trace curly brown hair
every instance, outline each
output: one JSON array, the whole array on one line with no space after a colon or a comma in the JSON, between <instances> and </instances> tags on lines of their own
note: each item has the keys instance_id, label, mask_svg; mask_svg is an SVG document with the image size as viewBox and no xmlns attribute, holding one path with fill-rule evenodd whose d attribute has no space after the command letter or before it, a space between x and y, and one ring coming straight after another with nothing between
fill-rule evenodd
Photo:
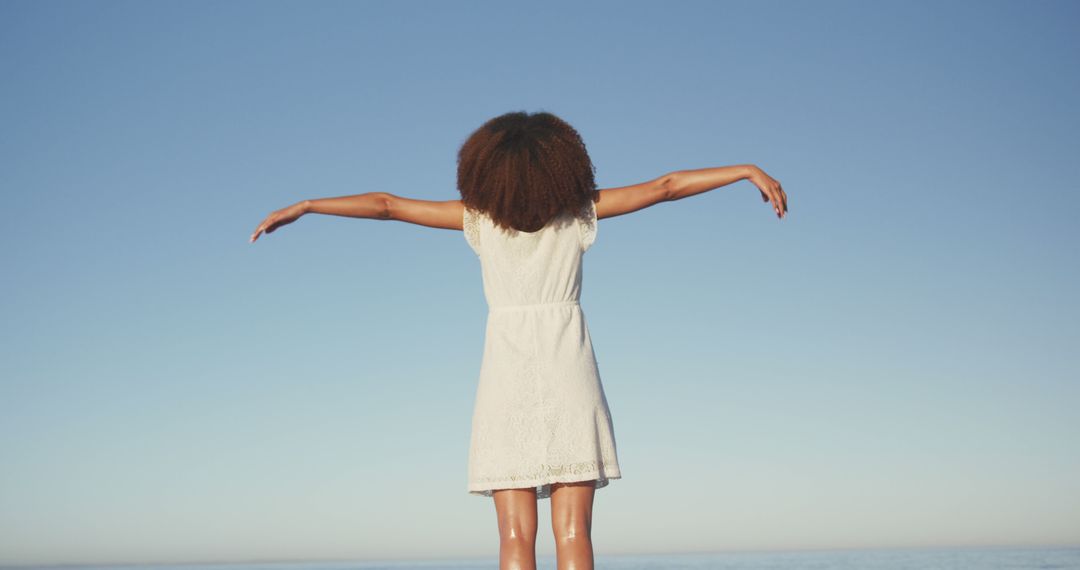
<instances>
[{"instance_id":1,"label":"curly brown hair","mask_svg":"<svg viewBox=\"0 0 1080 570\"><path fill-rule=\"evenodd\" d=\"M486 213L498 227L532 233L544 227L553 219L567 212L579 214L597 197L598 191L594 178L595 169L580 135L571 125L551 113L542 111L531 114L517 110L490 119L470 135L459 150L457 182L463 206Z\"/></svg>"}]
</instances>

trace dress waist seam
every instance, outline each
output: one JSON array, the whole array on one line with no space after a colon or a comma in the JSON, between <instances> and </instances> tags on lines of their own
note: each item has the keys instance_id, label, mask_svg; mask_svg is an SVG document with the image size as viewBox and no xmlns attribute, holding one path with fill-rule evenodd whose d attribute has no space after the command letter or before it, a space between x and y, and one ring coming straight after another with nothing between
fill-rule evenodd
<instances>
[{"instance_id":1,"label":"dress waist seam","mask_svg":"<svg viewBox=\"0 0 1080 570\"><path fill-rule=\"evenodd\" d=\"M570 306L580 306L580 300L568 300L566 301L555 301L529 304L507 305L495 305L489 306L489 312L517 311L526 310L535 310L549 307Z\"/></svg>"}]
</instances>

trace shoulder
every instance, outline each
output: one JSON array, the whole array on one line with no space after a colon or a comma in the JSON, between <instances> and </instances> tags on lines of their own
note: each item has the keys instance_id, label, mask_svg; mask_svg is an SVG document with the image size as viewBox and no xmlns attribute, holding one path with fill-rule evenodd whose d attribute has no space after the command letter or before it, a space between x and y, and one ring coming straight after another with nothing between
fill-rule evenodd
<instances>
[{"instance_id":1,"label":"shoulder","mask_svg":"<svg viewBox=\"0 0 1080 570\"><path fill-rule=\"evenodd\" d=\"M460 221L464 236L471 249L478 255L480 255L481 249L480 230L481 220L485 215L484 213L463 205L462 209Z\"/></svg>"},{"instance_id":2,"label":"shoulder","mask_svg":"<svg viewBox=\"0 0 1080 570\"><path fill-rule=\"evenodd\" d=\"M583 252L588 249L595 241L597 230L597 211L596 202L589 200L582 208L577 217L578 221L579 237Z\"/></svg>"}]
</instances>

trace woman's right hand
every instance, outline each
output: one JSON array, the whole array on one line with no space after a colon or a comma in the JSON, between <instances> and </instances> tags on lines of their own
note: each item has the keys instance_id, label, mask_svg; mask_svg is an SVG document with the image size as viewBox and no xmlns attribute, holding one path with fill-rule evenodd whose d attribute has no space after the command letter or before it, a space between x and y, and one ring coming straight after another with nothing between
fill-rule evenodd
<instances>
[{"instance_id":1,"label":"woman's right hand","mask_svg":"<svg viewBox=\"0 0 1080 570\"><path fill-rule=\"evenodd\" d=\"M754 165L749 176L748 180L758 187L761 194L762 200L767 202L772 200L774 210L779 218L783 218L787 212L787 195L783 190L779 182L771 177L758 167Z\"/></svg>"},{"instance_id":2,"label":"woman's right hand","mask_svg":"<svg viewBox=\"0 0 1080 570\"><path fill-rule=\"evenodd\" d=\"M293 222L298 219L307 212L306 201L297 203L282 209L273 212L266 217L260 224L250 238L249 243L254 243L261 233L271 233L280 227Z\"/></svg>"}]
</instances>

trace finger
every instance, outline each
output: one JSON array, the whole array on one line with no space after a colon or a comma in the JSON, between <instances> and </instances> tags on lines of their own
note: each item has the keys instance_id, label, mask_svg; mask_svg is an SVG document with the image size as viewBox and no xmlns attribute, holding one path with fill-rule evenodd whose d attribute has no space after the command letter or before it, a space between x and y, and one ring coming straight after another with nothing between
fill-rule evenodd
<instances>
[{"instance_id":1,"label":"finger","mask_svg":"<svg viewBox=\"0 0 1080 570\"><path fill-rule=\"evenodd\" d=\"M774 181L774 185L772 189L775 196L778 212L782 217L786 209L786 205L783 193L780 187L779 183Z\"/></svg>"},{"instance_id":2,"label":"finger","mask_svg":"<svg viewBox=\"0 0 1080 570\"><path fill-rule=\"evenodd\" d=\"M274 218L272 214L265 219L264 219L257 230L256 233L266 234L270 233Z\"/></svg>"}]
</instances>

